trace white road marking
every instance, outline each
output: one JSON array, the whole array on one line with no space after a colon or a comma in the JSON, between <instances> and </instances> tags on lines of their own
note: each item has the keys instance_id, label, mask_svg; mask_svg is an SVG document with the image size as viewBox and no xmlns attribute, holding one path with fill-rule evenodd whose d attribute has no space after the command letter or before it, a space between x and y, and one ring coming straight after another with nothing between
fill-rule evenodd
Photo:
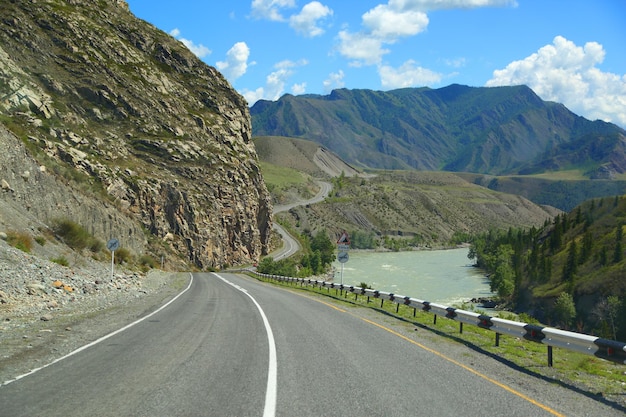
<instances>
[{"instance_id":1,"label":"white road marking","mask_svg":"<svg viewBox=\"0 0 626 417\"><path fill-rule=\"evenodd\" d=\"M41 367L33 369L30 371L13 379L0 384L0 387L11 383L21 379L27 376L35 373L54 364L74 355L111 337L122 332L131 327L147 319L161 311L175 301L182 295L189 290L193 282L193 276L190 272L190 281L187 287L168 302L153 312L121 328L98 339L71 352Z\"/></svg>"},{"instance_id":2,"label":"white road marking","mask_svg":"<svg viewBox=\"0 0 626 417\"><path fill-rule=\"evenodd\" d=\"M269 359L267 385L263 417L274 417L276 413L277 387L277 357L274 336L268 320L263 310L256 300L249 294L247 290L227 280L216 273L214 273L215 276L236 289L242 292L250 298L256 306L260 313L267 333L269 348Z\"/></svg>"}]
</instances>

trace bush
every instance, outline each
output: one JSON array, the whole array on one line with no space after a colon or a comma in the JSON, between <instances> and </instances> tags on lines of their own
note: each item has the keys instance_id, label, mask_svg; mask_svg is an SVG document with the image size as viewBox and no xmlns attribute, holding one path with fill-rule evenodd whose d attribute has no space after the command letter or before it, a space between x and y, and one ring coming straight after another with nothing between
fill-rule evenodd
<instances>
[{"instance_id":1,"label":"bush","mask_svg":"<svg viewBox=\"0 0 626 417\"><path fill-rule=\"evenodd\" d=\"M82 250L87 248L95 253L103 250L104 244L98 239L93 236L82 226L68 219L58 219L53 221L53 225L52 228L55 234L68 246L75 250Z\"/></svg>"},{"instance_id":2,"label":"bush","mask_svg":"<svg viewBox=\"0 0 626 417\"><path fill-rule=\"evenodd\" d=\"M158 265L158 263L156 259L155 260L152 256L146 254L139 256L138 263L142 271L147 272L148 270L156 268Z\"/></svg>"},{"instance_id":3,"label":"bush","mask_svg":"<svg viewBox=\"0 0 626 417\"><path fill-rule=\"evenodd\" d=\"M115 262L119 264L126 263L130 263L133 257L131 252L129 249L125 248L119 248L119 249L115 251L114 258Z\"/></svg>"},{"instance_id":4,"label":"bush","mask_svg":"<svg viewBox=\"0 0 626 417\"><path fill-rule=\"evenodd\" d=\"M31 236L25 232L9 231L7 233L7 243L10 245L27 253L31 252L33 244L33 240Z\"/></svg>"},{"instance_id":5,"label":"bush","mask_svg":"<svg viewBox=\"0 0 626 417\"><path fill-rule=\"evenodd\" d=\"M67 267L69 266L69 262L68 261L64 256L60 256L60 257L50 259L50 261L63 266Z\"/></svg>"}]
</instances>

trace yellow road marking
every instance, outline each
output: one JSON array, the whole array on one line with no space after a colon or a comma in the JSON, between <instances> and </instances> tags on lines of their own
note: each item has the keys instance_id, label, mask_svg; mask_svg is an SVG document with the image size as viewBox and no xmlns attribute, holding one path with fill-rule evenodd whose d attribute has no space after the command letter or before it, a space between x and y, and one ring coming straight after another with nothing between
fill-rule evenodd
<instances>
[{"instance_id":1,"label":"yellow road marking","mask_svg":"<svg viewBox=\"0 0 626 417\"><path fill-rule=\"evenodd\" d=\"M512 388L453 359L445 355L399 333L387 327L375 322L351 313L347 313L362 320L367 323L375 326L388 332L393 335L398 337L427 351L438 356L443 359L458 366L491 383L527 401L553 415L559 417L565 417L565 415L539 402ZM349 312L331 304L309 296L293 291L289 291L295 294L307 298L325 305L329 307L344 313Z\"/></svg>"},{"instance_id":2,"label":"yellow road marking","mask_svg":"<svg viewBox=\"0 0 626 417\"><path fill-rule=\"evenodd\" d=\"M486 380L499 387L533 404L555 416L564 417L564 415L549 407L539 402L488 376L479 372L474 369L459 362L433 349L427 347L391 329L380 324L361 317L355 316L368 323L382 329L427 351L440 357L445 360L450 362L472 373L481 378Z\"/></svg>"}]
</instances>

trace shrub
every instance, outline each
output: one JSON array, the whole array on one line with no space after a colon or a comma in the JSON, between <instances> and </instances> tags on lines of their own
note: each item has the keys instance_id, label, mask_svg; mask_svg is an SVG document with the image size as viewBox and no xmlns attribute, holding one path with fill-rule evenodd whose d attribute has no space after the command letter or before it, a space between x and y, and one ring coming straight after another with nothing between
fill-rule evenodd
<instances>
[{"instance_id":1,"label":"shrub","mask_svg":"<svg viewBox=\"0 0 626 417\"><path fill-rule=\"evenodd\" d=\"M146 254L139 256L138 263L143 272L147 272L148 270L156 268L158 265L158 261L151 256Z\"/></svg>"},{"instance_id":2,"label":"shrub","mask_svg":"<svg viewBox=\"0 0 626 417\"><path fill-rule=\"evenodd\" d=\"M132 259L132 254L130 250L126 248L119 248L119 249L115 251L114 258L115 262L119 264L125 263L129 263Z\"/></svg>"},{"instance_id":3,"label":"shrub","mask_svg":"<svg viewBox=\"0 0 626 417\"><path fill-rule=\"evenodd\" d=\"M16 248L28 253L32 250L33 240L31 236L27 232L7 231L7 243Z\"/></svg>"},{"instance_id":4,"label":"shrub","mask_svg":"<svg viewBox=\"0 0 626 417\"><path fill-rule=\"evenodd\" d=\"M62 241L74 250L82 250L87 248L94 252L98 252L104 248L104 244L98 239L92 236L85 228L69 219L59 219L54 220L52 228L55 234L60 237Z\"/></svg>"},{"instance_id":5,"label":"shrub","mask_svg":"<svg viewBox=\"0 0 626 417\"><path fill-rule=\"evenodd\" d=\"M64 256L60 256L60 257L50 259L50 261L63 266L67 267L69 266L69 262L68 261Z\"/></svg>"}]
</instances>

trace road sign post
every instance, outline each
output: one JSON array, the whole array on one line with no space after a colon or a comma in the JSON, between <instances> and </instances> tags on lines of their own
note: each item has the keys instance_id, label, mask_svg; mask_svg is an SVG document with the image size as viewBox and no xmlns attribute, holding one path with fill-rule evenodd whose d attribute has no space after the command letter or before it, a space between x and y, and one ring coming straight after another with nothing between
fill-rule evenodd
<instances>
[{"instance_id":1,"label":"road sign post","mask_svg":"<svg viewBox=\"0 0 626 417\"><path fill-rule=\"evenodd\" d=\"M114 238L111 238L107 243L107 247L111 252L111 280L113 280L114 274L114 254L117 249L119 249L120 244L118 239Z\"/></svg>"},{"instance_id":2,"label":"road sign post","mask_svg":"<svg viewBox=\"0 0 626 417\"><path fill-rule=\"evenodd\" d=\"M348 234L344 231L341 236L337 242L338 252L337 258L341 265L341 274L340 272L341 285L343 285L343 277L344 265L349 259L348 251L350 247L350 242Z\"/></svg>"}]
</instances>

